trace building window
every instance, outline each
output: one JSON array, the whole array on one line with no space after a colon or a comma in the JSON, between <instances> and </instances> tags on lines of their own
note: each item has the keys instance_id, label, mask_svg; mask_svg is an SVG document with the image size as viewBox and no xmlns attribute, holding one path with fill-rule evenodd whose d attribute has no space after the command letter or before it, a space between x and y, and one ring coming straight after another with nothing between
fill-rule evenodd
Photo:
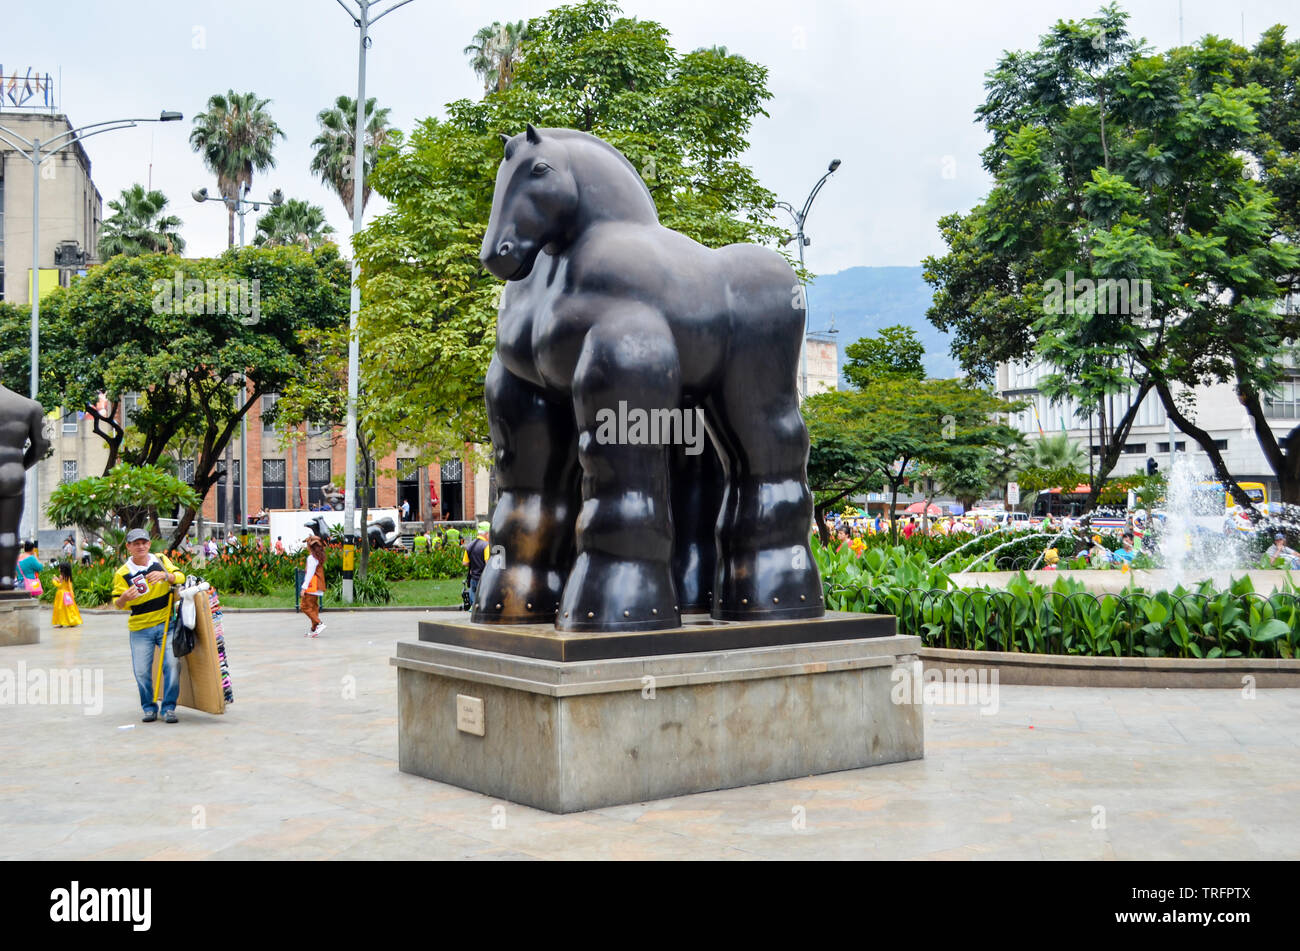
<instances>
[{"instance_id":1,"label":"building window","mask_svg":"<svg viewBox=\"0 0 1300 951\"><path fill-rule=\"evenodd\" d=\"M1219 440L1214 440L1214 445L1217 449L1222 450L1228 450L1228 440L1224 439Z\"/></svg>"},{"instance_id":2,"label":"building window","mask_svg":"<svg viewBox=\"0 0 1300 951\"><path fill-rule=\"evenodd\" d=\"M262 419L263 431L272 433L276 431L276 424L273 418L275 408L278 401L278 394L266 394L261 397L261 406L260 411ZM272 418L268 418L269 414Z\"/></svg>"},{"instance_id":3,"label":"building window","mask_svg":"<svg viewBox=\"0 0 1300 951\"><path fill-rule=\"evenodd\" d=\"M1291 380L1282 382L1275 391L1264 396L1263 405L1266 417L1293 419L1300 415L1300 380Z\"/></svg>"},{"instance_id":4,"label":"building window","mask_svg":"<svg viewBox=\"0 0 1300 951\"><path fill-rule=\"evenodd\" d=\"M419 469L414 458L397 458L397 503L400 510L403 500L409 504L409 519L414 520L420 520L421 514L421 502L419 490Z\"/></svg>"},{"instance_id":5,"label":"building window","mask_svg":"<svg viewBox=\"0 0 1300 951\"><path fill-rule=\"evenodd\" d=\"M243 524L241 483L239 463L236 459L233 474L233 522L237 524ZM226 478L224 474L217 482L217 522L225 522L226 503L225 494Z\"/></svg>"},{"instance_id":6,"label":"building window","mask_svg":"<svg viewBox=\"0 0 1300 951\"><path fill-rule=\"evenodd\" d=\"M1126 443L1122 450L1122 454L1145 454L1147 451L1147 444L1143 443Z\"/></svg>"},{"instance_id":7,"label":"building window","mask_svg":"<svg viewBox=\"0 0 1300 951\"><path fill-rule=\"evenodd\" d=\"M461 520L463 516L463 469L462 464L458 459L441 465L441 508L444 519Z\"/></svg>"},{"instance_id":8,"label":"building window","mask_svg":"<svg viewBox=\"0 0 1300 951\"><path fill-rule=\"evenodd\" d=\"M1161 442L1157 444L1157 453L1169 453L1169 442ZM1186 447L1186 441L1177 441L1175 444L1175 451L1185 451Z\"/></svg>"},{"instance_id":9,"label":"building window","mask_svg":"<svg viewBox=\"0 0 1300 951\"><path fill-rule=\"evenodd\" d=\"M75 482L78 478L78 463L74 460L65 460L62 464L62 483Z\"/></svg>"},{"instance_id":10,"label":"building window","mask_svg":"<svg viewBox=\"0 0 1300 951\"><path fill-rule=\"evenodd\" d=\"M123 426L133 426L139 409L140 399L141 394L134 392L129 392L122 395L122 404Z\"/></svg>"},{"instance_id":11,"label":"building window","mask_svg":"<svg viewBox=\"0 0 1300 951\"><path fill-rule=\"evenodd\" d=\"M178 478L188 485L193 486L194 482L196 465L194 459L186 459L180 461L178 465Z\"/></svg>"},{"instance_id":12,"label":"building window","mask_svg":"<svg viewBox=\"0 0 1300 951\"><path fill-rule=\"evenodd\" d=\"M331 476L331 459L307 459L308 503L310 507L315 507L324 501L323 489L330 484Z\"/></svg>"},{"instance_id":13,"label":"building window","mask_svg":"<svg viewBox=\"0 0 1300 951\"><path fill-rule=\"evenodd\" d=\"M282 459L264 459L262 464L263 470L262 507L266 509L281 509L286 507L286 462Z\"/></svg>"},{"instance_id":14,"label":"building window","mask_svg":"<svg viewBox=\"0 0 1300 951\"><path fill-rule=\"evenodd\" d=\"M307 425L307 434L310 436L320 436L325 435L329 432L330 426L326 423L315 421L309 421Z\"/></svg>"},{"instance_id":15,"label":"building window","mask_svg":"<svg viewBox=\"0 0 1300 951\"><path fill-rule=\"evenodd\" d=\"M78 415L75 411L71 411L65 413L62 419L62 434L77 434L80 428L79 424Z\"/></svg>"}]
</instances>

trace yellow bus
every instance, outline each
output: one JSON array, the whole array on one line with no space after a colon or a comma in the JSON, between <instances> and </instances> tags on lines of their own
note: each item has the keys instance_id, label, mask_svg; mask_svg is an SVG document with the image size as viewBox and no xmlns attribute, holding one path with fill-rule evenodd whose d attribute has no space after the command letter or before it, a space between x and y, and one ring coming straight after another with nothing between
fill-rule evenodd
<instances>
[{"instance_id":1,"label":"yellow bus","mask_svg":"<svg viewBox=\"0 0 1300 951\"><path fill-rule=\"evenodd\" d=\"M1265 486L1258 482L1241 481L1237 483L1249 497L1254 505L1262 511L1268 504L1268 494ZM1224 484L1216 481L1206 481L1201 483L1202 486L1216 489L1218 493L1222 493L1224 509L1225 513L1236 506L1235 500Z\"/></svg>"}]
</instances>

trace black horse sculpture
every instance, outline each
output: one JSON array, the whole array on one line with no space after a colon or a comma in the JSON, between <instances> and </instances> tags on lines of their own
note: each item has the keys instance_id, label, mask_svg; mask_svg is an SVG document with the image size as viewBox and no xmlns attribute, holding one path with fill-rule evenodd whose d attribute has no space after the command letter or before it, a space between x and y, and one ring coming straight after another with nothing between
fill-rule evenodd
<instances>
[{"instance_id":1,"label":"black horse sculpture","mask_svg":"<svg viewBox=\"0 0 1300 951\"><path fill-rule=\"evenodd\" d=\"M803 297L795 273L776 252L747 244L711 250L661 225L651 195L632 165L612 146L583 132L529 127L506 141L480 260L507 283L500 302L496 351L485 385L500 497L492 519L491 554L481 580L474 620L488 623L553 622L562 631L646 631L680 626L682 612L708 610L716 620L764 620L819 617L825 612L820 577L809 548L812 502L806 481L808 437L799 409L796 374L804 325Z\"/></svg>"}]
</instances>

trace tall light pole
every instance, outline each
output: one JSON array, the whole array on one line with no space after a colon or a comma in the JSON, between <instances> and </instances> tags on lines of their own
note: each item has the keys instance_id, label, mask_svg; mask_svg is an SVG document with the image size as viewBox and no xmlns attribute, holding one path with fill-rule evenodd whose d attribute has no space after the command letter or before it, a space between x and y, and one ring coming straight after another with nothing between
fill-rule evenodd
<instances>
[{"instance_id":1,"label":"tall light pole","mask_svg":"<svg viewBox=\"0 0 1300 951\"><path fill-rule=\"evenodd\" d=\"M180 121L183 113L163 110L157 119L146 118L111 120L71 129L44 142L37 138L29 140L7 127L0 124L0 139L33 164L32 269L30 288L31 318L30 398L36 401L39 387L39 325L40 309L39 276L40 270L39 217L40 167L45 159L93 135L136 126L140 123ZM19 532L26 538L36 539L39 529L39 463L27 471L27 493Z\"/></svg>"},{"instance_id":2,"label":"tall light pole","mask_svg":"<svg viewBox=\"0 0 1300 951\"><path fill-rule=\"evenodd\" d=\"M283 203L284 197L281 189L274 189L267 200L252 200L247 197L246 183L235 198L227 199L220 196L210 196L205 186L191 192L191 196L198 204L207 201L219 201L228 208L233 207L239 218L239 249L245 248L245 217L249 210L258 212L262 204L278 206ZM226 544L233 534L233 480L231 476L233 468L232 450L228 441L225 453L226 485L224 491L226 515L224 522ZM240 421L240 441L241 445L240 468L241 473L240 490L242 523L247 524L248 515L247 496L247 427L245 414ZM243 394L246 390L246 377L241 375L241 393L237 411L243 411Z\"/></svg>"},{"instance_id":3,"label":"tall light pole","mask_svg":"<svg viewBox=\"0 0 1300 951\"><path fill-rule=\"evenodd\" d=\"M359 30L358 63L358 83L354 131L352 243L352 274L349 331L346 437L344 523L345 543L343 562L342 594L344 602L352 603L354 599L353 562L356 540L355 513L356 493L357 403L359 372L359 343L357 326L360 304L360 268L355 239L362 228L364 184L364 135L366 52L371 43L368 30L377 21L412 0L398 0L377 14L371 15L372 8L381 5L373 0L354 0L360 12L354 12L344 0L337 0Z\"/></svg>"},{"instance_id":4,"label":"tall light pole","mask_svg":"<svg viewBox=\"0 0 1300 951\"><path fill-rule=\"evenodd\" d=\"M825 183L841 164L841 159L834 159L829 163L828 168L812 189L801 209L797 211L787 202L777 202L775 206L790 214L796 226L796 231L790 240L797 240L801 269L804 267L804 248L811 242L804 234L804 227L813 202ZM801 337L801 359L800 396L806 398L808 394L807 369L807 352L806 341L809 316L805 285L803 297L805 320L804 332Z\"/></svg>"},{"instance_id":5,"label":"tall light pole","mask_svg":"<svg viewBox=\"0 0 1300 951\"><path fill-rule=\"evenodd\" d=\"M233 207L239 219L240 225L238 246L242 249L245 245L245 215L250 211L259 211L262 204L278 206L284 202L284 196L280 189L273 190L268 199L251 199L247 197L247 186L241 186L241 192L237 197L229 199L219 196L209 195L206 187L195 189L190 196L197 202L213 201L220 202L228 208Z\"/></svg>"}]
</instances>

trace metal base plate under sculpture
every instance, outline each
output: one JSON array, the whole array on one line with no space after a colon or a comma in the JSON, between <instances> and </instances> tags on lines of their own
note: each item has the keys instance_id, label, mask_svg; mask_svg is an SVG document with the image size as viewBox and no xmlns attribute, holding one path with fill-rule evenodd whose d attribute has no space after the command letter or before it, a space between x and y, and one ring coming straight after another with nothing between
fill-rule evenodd
<instances>
[{"instance_id":1,"label":"metal base plate under sculpture","mask_svg":"<svg viewBox=\"0 0 1300 951\"><path fill-rule=\"evenodd\" d=\"M673 632L656 632L660 647L676 643L674 654L656 650L652 639L642 654L562 661L503 653L500 639L488 651L463 643L474 630L502 628L454 621L422 625L420 641L400 641L391 663L398 668L400 770L549 811L564 813L922 758L923 718L920 704L894 703L898 676L914 677L920 638L895 635L895 618L830 612L821 620L716 625L732 628L722 640L755 642L749 647L699 641L699 650L684 650ZM788 629L798 623L804 642L793 643ZM600 653L588 634L580 653ZM433 628L442 628L450 643L433 640ZM549 625L529 625L561 637Z\"/></svg>"},{"instance_id":2,"label":"metal base plate under sculpture","mask_svg":"<svg viewBox=\"0 0 1300 951\"><path fill-rule=\"evenodd\" d=\"M38 601L19 588L18 590L0 592L0 647L39 643L41 614Z\"/></svg>"}]
</instances>

